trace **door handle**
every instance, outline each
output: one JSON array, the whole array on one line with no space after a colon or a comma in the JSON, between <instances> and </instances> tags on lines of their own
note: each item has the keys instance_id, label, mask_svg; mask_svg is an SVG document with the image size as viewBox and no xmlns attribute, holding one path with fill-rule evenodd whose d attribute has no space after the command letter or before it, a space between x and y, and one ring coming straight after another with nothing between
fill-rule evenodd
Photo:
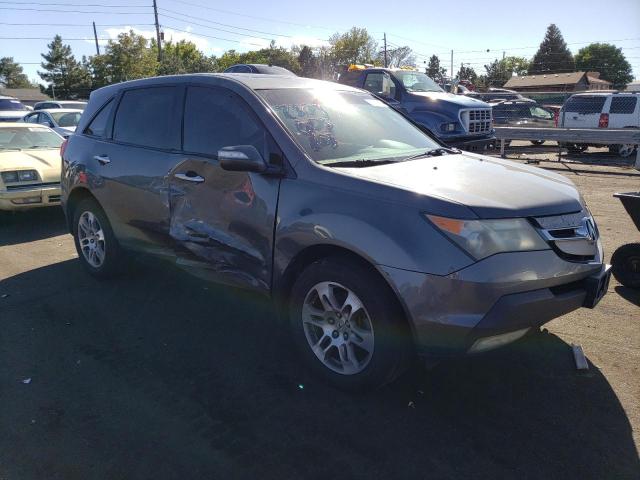
<instances>
[{"instance_id":1,"label":"door handle","mask_svg":"<svg viewBox=\"0 0 640 480\"><path fill-rule=\"evenodd\" d=\"M110 163L111 162L110 158L106 155L95 155L93 158L97 161L102 165L105 165Z\"/></svg>"},{"instance_id":2,"label":"door handle","mask_svg":"<svg viewBox=\"0 0 640 480\"><path fill-rule=\"evenodd\" d=\"M196 183L201 183L205 181L205 180L202 176L198 175L194 172L188 172L186 173L179 173L175 174L175 178L182 180L191 182Z\"/></svg>"}]
</instances>

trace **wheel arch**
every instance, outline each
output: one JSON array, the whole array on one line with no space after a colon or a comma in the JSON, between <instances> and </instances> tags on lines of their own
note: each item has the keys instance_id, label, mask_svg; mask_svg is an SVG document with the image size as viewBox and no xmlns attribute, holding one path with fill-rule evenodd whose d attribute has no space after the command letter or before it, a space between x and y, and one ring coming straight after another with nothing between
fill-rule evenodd
<instances>
[{"instance_id":1,"label":"wheel arch","mask_svg":"<svg viewBox=\"0 0 640 480\"><path fill-rule=\"evenodd\" d=\"M75 209L80 202L86 198L90 198L100 204L97 199L90 191L90 190L84 187L76 187L70 193L65 204L65 210L67 225L69 232L73 234L73 221Z\"/></svg>"},{"instance_id":2,"label":"wheel arch","mask_svg":"<svg viewBox=\"0 0 640 480\"><path fill-rule=\"evenodd\" d=\"M363 256L345 247L329 244L317 244L309 246L298 252L288 264L278 279L274 279L274 287L272 295L279 313L281 317L286 311L287 302L296 279L306 267L319 260L332 257L342 257L360 265L378 278L387 289L398 310L402 315L402 321L406 327L413 345L415 345L415 331L407 308L396 290L386 277L376 266Z\"/></svg>"}]
</instances>

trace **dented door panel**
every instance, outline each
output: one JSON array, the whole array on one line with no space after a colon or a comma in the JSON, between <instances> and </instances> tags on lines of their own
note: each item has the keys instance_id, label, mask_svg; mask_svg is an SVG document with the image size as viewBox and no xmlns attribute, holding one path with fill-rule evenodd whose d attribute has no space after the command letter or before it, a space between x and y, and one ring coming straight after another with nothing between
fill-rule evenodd
<instances>
[{"instance_id":1,"label":"dented door panel","mask_svg":"<svg viewBox=\"0 0 640 480\"><path fill-rule=\"evenodd\" d=\"M217 160L204 158L190 157L185 159L170 173L170 235L175 242L175 247L180 263L199 270L200 276L230 285L269 293L271 284L272 258L274 228L280 179L252 173L226 171L221 169ZM196 174L204 179L201 183L183 179L185 174L192 177Z\"/></svg>"}]
</instances>

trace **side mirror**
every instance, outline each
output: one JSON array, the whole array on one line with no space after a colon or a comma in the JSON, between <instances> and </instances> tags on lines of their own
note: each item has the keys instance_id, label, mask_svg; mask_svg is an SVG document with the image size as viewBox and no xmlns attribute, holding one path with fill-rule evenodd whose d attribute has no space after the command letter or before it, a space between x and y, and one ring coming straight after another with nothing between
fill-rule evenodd
<instances>
[{"instance_id":1,"label":"side mirror","mask_svg":"<svg viewBox=\"0 0 640 480\"><path fill-rule=\"evenodd\" d=\"M228 171L240 171L261 173L266 171L268 167L263 157L254 146L250 145L227 146L218 151L218 158L221 168Z\"/></svg>"}]
</instances>

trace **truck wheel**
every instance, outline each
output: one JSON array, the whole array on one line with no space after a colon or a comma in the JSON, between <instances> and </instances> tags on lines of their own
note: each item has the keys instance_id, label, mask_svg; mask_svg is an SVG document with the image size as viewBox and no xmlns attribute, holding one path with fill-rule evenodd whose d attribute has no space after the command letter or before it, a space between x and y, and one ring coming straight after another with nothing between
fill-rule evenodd
<instances>
[{"instance_id":1,"label":"truck wheel","mask_svg":"<svg viewBox=\"0 0 640 480\"><path fill-rule=\"evenodd\" d=\"M581 153L587 150L588 146L589 145L579 144L566 144L566 147L569 153Z\"/></svg>"},{"instance_id":2,"label":"truck wheel","mask_svg":"<svg viewBox=\"0 0 640 480\"><path fill-rule=\"evenodd\" d=\"M615 278L623 285L630 288L640 288L640 243L624 244L614 252L611 259L612 265L612 272Z\"/></svg>"},{"instance_id":3,"label":"truck wheel","mask_svg":"<svg viewBox=\"0 0 640 480\"><path fill-rule=\"evenodd\" d=\"M403 316L387 286L371 272L359 264L343 257L332 257L317 261L307 267L298 278L292 290L289 305L289 319L294 341L304 361L316 374L340 389L355 391L376 388L392 381L404 369L410 346Z\"/></svg>"},{"instance_id":4,"label":"truck wheel","mask_svg":"<svg viewBox=\"0 0 640 480\"><path fill-rule=\"evenodd\" d=\"M530 141L533 145L537 145L536 146L544 144L546 142L543 140L532 140Z\"/></svg>"},{"instance_id":5,"label":"truck wheel","mask_svg":"<svg viewBox=\"0 0 640 480\"><path fill-rule=\"evenodd\" d=\"M89 273L98 278L107 278L115 275L121 271L124 265L124 254L115 237L113 231L105 213L98 203L92 197L81 201L74 210L73 229L74 241L79 258L83 266Z\"/></svg>"},{"instance_id":6,"label":"truck wheel","mask_svg":"<svg viewBox=\"0 0 640 480\"><path fill-rule=\"evenodd\" d=\"M617 155L623 158L626 158L630 156L634 153L636 146L632 144L625 144L623 145L613 145L609 146L609 152Z\"/></svg>"}]
</instances>

